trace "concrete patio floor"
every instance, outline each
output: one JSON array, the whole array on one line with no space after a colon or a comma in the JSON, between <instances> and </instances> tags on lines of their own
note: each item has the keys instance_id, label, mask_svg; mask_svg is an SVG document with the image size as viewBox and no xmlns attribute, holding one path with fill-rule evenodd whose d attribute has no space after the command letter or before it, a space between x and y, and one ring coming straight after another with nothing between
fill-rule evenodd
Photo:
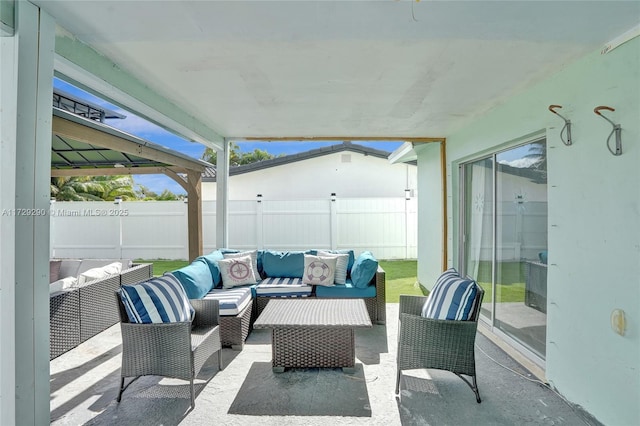
<instances>
[{"instance_id":1,"label":"concrete patio floor","mask_svg":"<svg viewBox=\"0 0 640 426\"><path fill-rule=\"evenodd\" d=\"M533 375L479 332L477 339L476 363L482 404L477 404L469 387L453 374L432 370L417 370L403 373L400 399L394 394L398 304L387 304L387 325L357 331L356 372L350 376L339 369L294 369L277 375L271 371L270 331L253 330L242 352L223 349L224 370L218 372L214 356L208 361L196 382L196 407L190 410L188 382L156 377L142 377L125 390L121 404L116 402L119 380L121 342L118 324L51 362L51 421L53 425L246 425L320 425L333 424L414 425L523 425L530 424L595 425L600 424L583 411L570 405L546 386L526 379L504 368L499 363L535 380Z\"/></svg>"}]
</instances>

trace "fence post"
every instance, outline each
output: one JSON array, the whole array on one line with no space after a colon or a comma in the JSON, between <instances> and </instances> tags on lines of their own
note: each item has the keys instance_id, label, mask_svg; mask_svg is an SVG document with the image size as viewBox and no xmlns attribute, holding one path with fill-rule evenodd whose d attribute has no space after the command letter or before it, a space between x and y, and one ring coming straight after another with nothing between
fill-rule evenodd
<instances>
[{"instance_id":1,"label":"fence post","mask_svg":"<svg viewBox=\"0 0 640 426\"><path fill-rule=\"evenodd\" d=\"M411 189L405 189L404 217L405 239L405 259L409 258L408 257L409 249L409 239L410 241L409 234L409 203L411 200Z\"/></svg>"},{"instance_id":2,"label":"fence post","mask_svg":"<svg viewBox=\"0 0 640 426\"><path fill-rule=\"evenodd\" d=\"M263 213L262 194L257 194L256 197L257 204L256 209L256 239L257 249L263 249L264 242L263 227Z\"/></svg>"},{"instance_id":3,"label":"fence post","mask_svg":"<svg viewBox=\"0 0 640 426\"><path fill-rule=\"evenodd\" d=\"M330 234L331 236L330 241L331 249L333 250L337 249L338 230L336 193L331 193L330 202L330 230L331 228Z\"/></svg>"}]
</instances>

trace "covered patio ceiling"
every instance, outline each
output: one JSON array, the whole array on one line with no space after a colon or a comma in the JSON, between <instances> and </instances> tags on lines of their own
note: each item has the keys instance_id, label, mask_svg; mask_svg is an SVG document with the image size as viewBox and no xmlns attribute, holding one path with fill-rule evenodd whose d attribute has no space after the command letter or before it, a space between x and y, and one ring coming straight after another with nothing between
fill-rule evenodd
<instances>
[{"instance_id":1,"label":"covered patio ceiling","mask_svg":"<svg viewBox=\"0 0 640 426\"><path fill-rule=\"evenodd\" d=\"M639 23L640 3L633 1L341 1L102 1L36 0L32 1L54 17L59 27L56 43L57 73L64 76L76 64L85 72L99 74L97 80L81 79L76 72L69 80L95 81L109 80L106 87L133 88L129 94L136 101L128 108L164 106L164 101L187 114L181 123L200 123L222 138L316 138L323 139L356 137L387 138L445 137L507 99L583 56L593 52ZM141 88L154 94L147 96Z\"/></svg>"}]
</instances>

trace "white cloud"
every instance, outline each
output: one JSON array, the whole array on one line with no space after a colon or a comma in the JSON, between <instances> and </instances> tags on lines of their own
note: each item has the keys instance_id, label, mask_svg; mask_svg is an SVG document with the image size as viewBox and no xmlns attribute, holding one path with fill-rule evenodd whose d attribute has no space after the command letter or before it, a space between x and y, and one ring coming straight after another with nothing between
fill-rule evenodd
<instances>
[{"instance_id":1,"label":"white cloud","mask_svg":"<svg viewBox=\"0 0 640 426\"><path fill-rule=\"evenodd\" d=\"M532 157L528 158L520 158L513 160L509 161L503 160L498 161L498 163L510 166L516 168L529 168L541 159L538 157Z\"/></svg>"}]
</instances>

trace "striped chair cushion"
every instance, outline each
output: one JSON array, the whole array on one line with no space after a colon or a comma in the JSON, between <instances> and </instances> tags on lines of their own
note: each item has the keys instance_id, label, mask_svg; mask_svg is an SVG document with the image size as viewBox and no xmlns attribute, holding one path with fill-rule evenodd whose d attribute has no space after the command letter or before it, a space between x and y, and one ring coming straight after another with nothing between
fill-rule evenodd
<instances>
[{"instance_id":1,"label":"striped chair cushion","mask_svg":"<svg viewBox=\"0 0 640 426\"><path fill-rule=\"evenodd\" d=\"M192 320L195 311L191 305L184 289L176 277L169 274L144 282L131 285L122 285L120 295L131 323L155 323L182 322Z\"/></svg>"},{"instance_id":2,"label":"striped chair cushion","mask_svg":"<svg viewBox=\"0 0 640 426\"><path fill-rule=\"evenodd\" d=\"M274 297L278 296L283 297L304 297L310 295L312 291L312 286L304 284L302 278L288 278L270 277L261 281L256 287L256 295L264 297Z\"/></svg>"},{"instance_id":3,"label":"striped chair cushion","mask_svg":"<svg viewBox=\"0 0 640 426\"><path fill-rule=\"evenodd\" d=\"M434 287L430 293L422 309L422 316L427 318L447 320L468 320L472 315L472 311L473 305L478 289L476 282L471 279L463 279L454 268L452 268L442 273L438 279Z\"/></svg>"}]
</instances>

